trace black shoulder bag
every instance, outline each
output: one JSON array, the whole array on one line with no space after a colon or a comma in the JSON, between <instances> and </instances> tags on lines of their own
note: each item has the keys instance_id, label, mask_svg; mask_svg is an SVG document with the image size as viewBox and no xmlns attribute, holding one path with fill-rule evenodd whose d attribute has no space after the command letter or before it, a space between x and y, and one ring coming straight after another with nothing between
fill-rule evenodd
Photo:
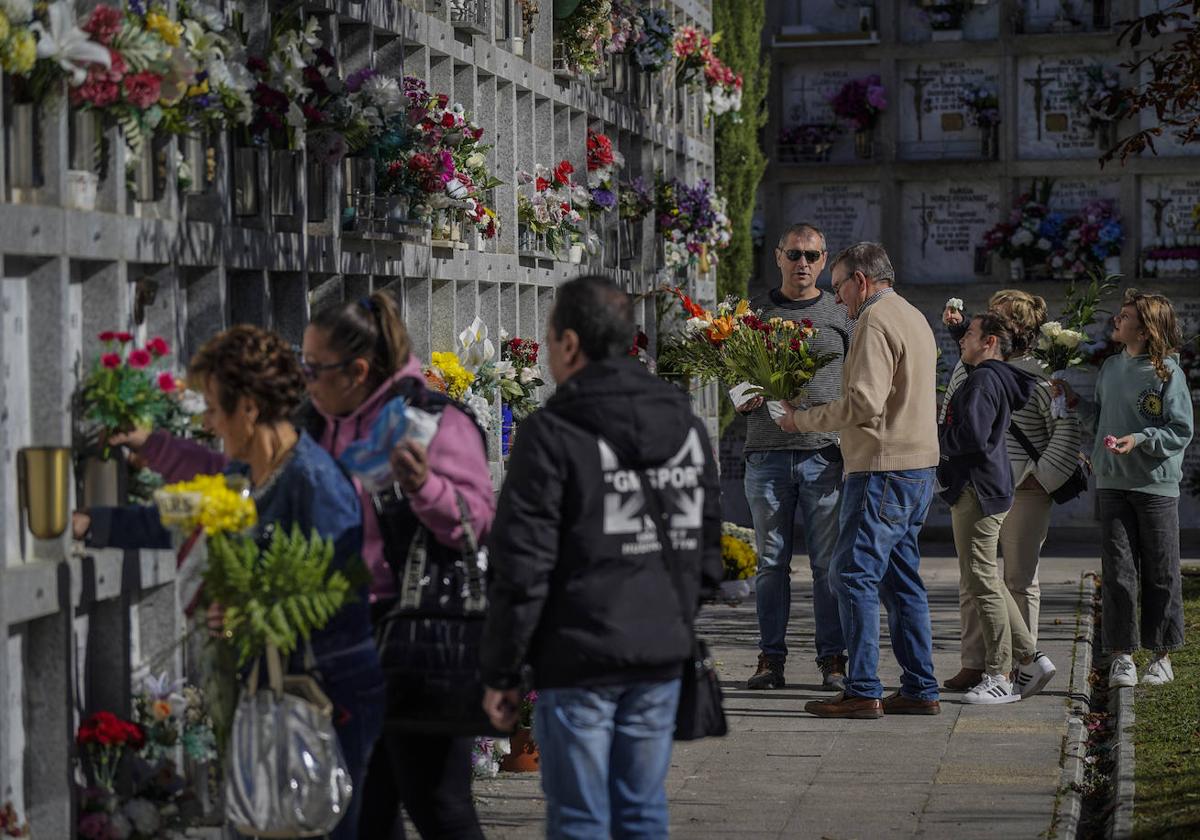
<instances>
[{"instance_id":1,"label":"black shoulder bag","mask_svg":"<svg viewBox=\"0 0 1200 840\"><path fill-rule=\"evenodd\" d=\"M696 637L693 630L691 656L683 663L679 703L676 715L675 740L688 741L708 737L720 737L727 734L728 728L723 709L723 698L714 661L705 642ZM639 479L648 508L657 529L664 562L671 576L673 590L678 601L681 615L688 614L682 599L685 591L674 545L667 526L668 515L664 510L658 492L650 486L645 476L640 474Z\"/></svg>"},{"instance_id":2,"label":"black shoulder bag","mask_svg":"<svg viewBox=\"0 0 1200 840\"><path fill-rule=\"evenodd\" d=\"M1056 504L1066 504L1088 490L1091 471L1089 462L1081 458L1077 463L1075 469L1063 484L1048 494ZM1032 463L1036 464L1040 456L1028 438L1020 429L1015 422L1010 422L1009 430L1027 454Z\"/></svg>"},{"instance_id":3,"label":"black shoulder bag","mask_svg":"<svg viewBox=\"0 0 1200 840\"><path fill-rule=\"evenodd\" d=\"M485 587L486 556L479 548L464 498L456 493L464 536L462 546L457 550L440 544L393 491L373 498L383 538L386 558L396 576L398 597L377 621L376 638L386 685L385 728L390 731L452 736L505 735L492 725L481 707L484 692L479 663L479 652L487 606ZM408 544L401 564L398 547L407 536Z\"/></svg>"}]
</instances>

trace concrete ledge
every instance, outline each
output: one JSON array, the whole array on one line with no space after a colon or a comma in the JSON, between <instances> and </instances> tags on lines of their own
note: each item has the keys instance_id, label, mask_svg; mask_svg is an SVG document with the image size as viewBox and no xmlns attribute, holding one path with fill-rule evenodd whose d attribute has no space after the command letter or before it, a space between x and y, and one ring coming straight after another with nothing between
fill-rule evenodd
<instances>
[{"instance_id":1,"label":"concrete ledge","mask_svg":"<svg viewBox=\"0 0 1200 840\"><path fill-rule=\"evenodd\" d=\"M1085 572L1081 577L1071 671L1067 695L1069 714L1062 752L1059 794L1051 824L1050 838L1076 838L1081 817L1083 796L1080 791L1084 777L1087 732L1082 716L1090 711L1091 685L1089 678L1093 656L1095 572Z\"/></svg>"},{"instance_id":2,"label":"concrete ledge","mask_svg":"<svg viewBox=\"0 0 1200 840\"><path fill-rule=\"evenodd\" d=\"M1135 760L1132 730L1135 721L1134 706L1134 687L1115 689L1116 701L1114 705L1116 746L1114 754L1115 760L1113 772L1113 807L1108 836L1114 840L1132 837L1135 790L1134 776Z\"/></svg>"}]
</instances>

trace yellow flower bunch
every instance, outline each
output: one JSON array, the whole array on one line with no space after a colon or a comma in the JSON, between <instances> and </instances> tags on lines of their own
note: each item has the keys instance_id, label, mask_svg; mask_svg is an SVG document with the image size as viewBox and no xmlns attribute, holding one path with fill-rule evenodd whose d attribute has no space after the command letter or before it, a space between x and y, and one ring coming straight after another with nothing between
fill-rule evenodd
<instances>
[{"instance_id":1,"label":"yellow flower bunch","mask_svg":"<svg viewBox=\"0 0 1200 840\"><path fill-rule=\"evenodd\" d=\"M161 500L156 495L164 525L178 525L187 531L202 526L206 535L211 536L220 533L238 533L257 524L257 512L253 499L230 487L224 475L200 475L188 481L167 485L159 492L165 495ZM172 497L181 502L172 508Z\"/></svg>"},{"instance_id":2,"label":"yellow flower bunch","mask_svg":"<svg viewBox=\"0 0 1200 840\"><path fill-rule=\"evenodd\" d=\"M12 22L3 11L0 11L0 66L5 72L16 75L25 75L33 69L36 59L37 41L32 32L18 22Z\"/></svg>"},{"instance_id":3,"label":"yellow flower bunch","mask_svg":"<svg viewBox=\"0 0 1200 840\"><path fill-rule=\"evenodd\" d=\"M474 375L463 366L455 353L449 352L434 352L431 359L432 365L439 372L446 383L448 395L454 399L461 399L474 380Z\"/></svg>"},{"instance_id":4,"label":"yellow flower bunch","mask_svg":"<svg viewBox=\"0 0 1200 840\"><path fill-rule=\"evenodd\" d=\"M757 554L754 548L743 540L728 534L722 534L721 539L722 558L727 580L741 580L750 578L755 574L757 566Z\"/></svg>"},{"instance_id":5,"label":"yellow flower bunch","mask_svg":"<svg viewBox=\"0 0 1200 840\"><path fill-rule=\"evenodd\" d=\"M152 10L145 15L145 24L147 29L158 34L161 39L170 46L180 46L183 29L182 25L172 20L164 14Z\"/></svg>"}]
</instances>

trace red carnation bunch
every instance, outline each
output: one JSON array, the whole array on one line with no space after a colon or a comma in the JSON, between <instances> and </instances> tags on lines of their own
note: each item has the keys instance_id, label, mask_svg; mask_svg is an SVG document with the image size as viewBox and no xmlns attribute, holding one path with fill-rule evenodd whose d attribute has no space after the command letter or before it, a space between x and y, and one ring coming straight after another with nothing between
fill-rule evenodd
<instances>
[{"instance_id":1,"label":"red carnation bunch","mask_svg":"<svg viewBox=\"0 0 1200 840\"><path fill-rule=\"evenodd\" d=\"M614 161L612 142L607 135L589 129L587 140L587 168L589 172L593 171L612 165Z\"/></svg>"},{"instance_id":2,"label":"red carnation bunch","mask_svg":"<svg viewBox=\"0 0 1200 840\"><path fill-rule=\"evenodd\" d=\"M126 749L136 753L145 745L145 732L140 726L106 711L101 711L90 716L81 723L76 735L76 743L85 750L97 785L111 793L113 789L118 770Z\"/></svg>"}]
</instances>

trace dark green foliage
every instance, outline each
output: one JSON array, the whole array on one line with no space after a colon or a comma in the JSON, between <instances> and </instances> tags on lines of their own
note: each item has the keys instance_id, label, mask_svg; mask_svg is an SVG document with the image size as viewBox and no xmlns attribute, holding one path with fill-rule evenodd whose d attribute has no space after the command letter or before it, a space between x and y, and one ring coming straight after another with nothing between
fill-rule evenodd
<instances>
[{"instance_id":1,"label":"dark green foliage","mask_svg":"<svg viewBox=\"0 0 1200 840\"><path fill-rule=\"evenodd\" d=\"M718 56L736 72L743 75L743 102L739 121L733 113L717 118L715 134L715 162L717 191L728 201L727 212L731 222L733 238L717 267L717 298L733 295L744 298L754 267L754 248L751 236L751 224L758 186L766 167L766 159L759 144L759 130L767 121L766 97L768 92L769 68L768 57L764 56L761 41L765 20L765 0L713 0L713 31L722 34L714 49Z\"/></svg>"}]
</instances>

